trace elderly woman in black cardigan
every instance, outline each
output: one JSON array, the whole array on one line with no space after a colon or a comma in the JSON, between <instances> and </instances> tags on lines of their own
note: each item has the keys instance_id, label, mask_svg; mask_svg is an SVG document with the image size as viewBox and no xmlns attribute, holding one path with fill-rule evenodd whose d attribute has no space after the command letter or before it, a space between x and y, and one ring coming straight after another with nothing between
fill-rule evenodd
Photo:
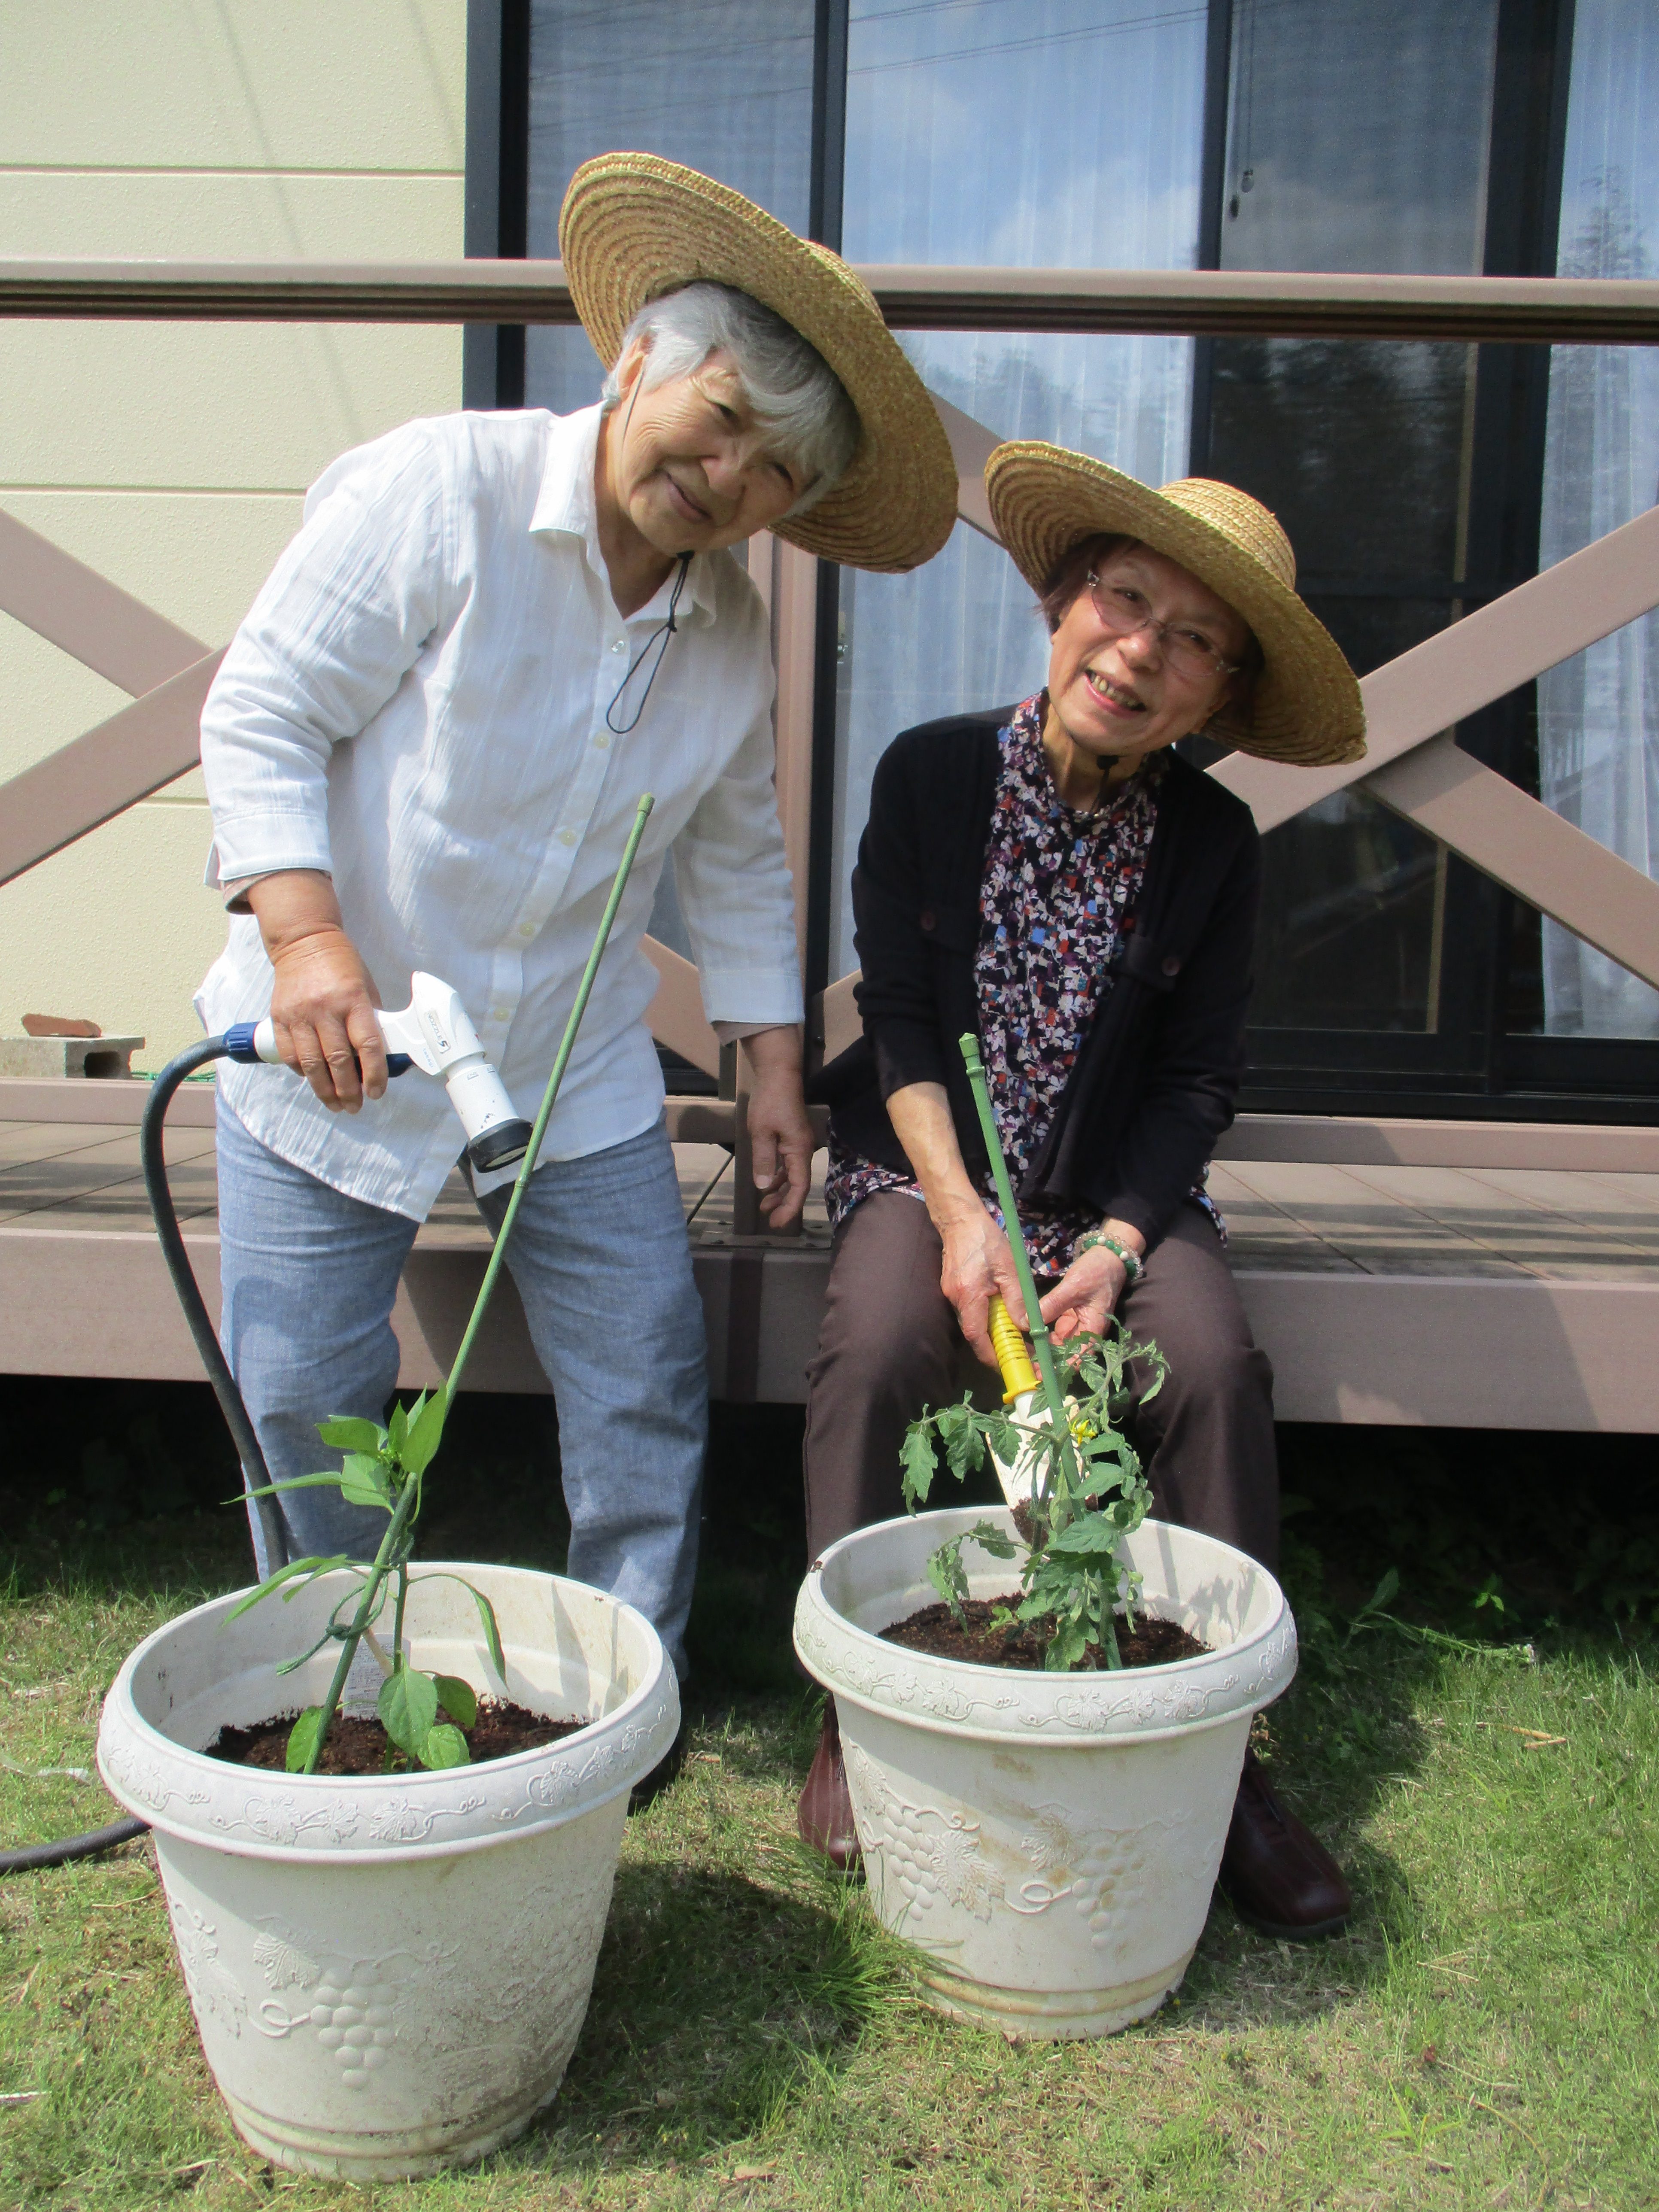
<instances>
[{"instance_id":1,"label":"elderly woman in black cardigan","mask_svg":"<svg viewBox=\"0 0 1659 2212\"><path fill-rule=\"evenodd\" d=\"M1047 1319L1056 1339L1104 1328L1114 1312L1167 1357L1169 1380L1133 1417L1159 1513L1276 1561L1278 1512L1270 1367L1253 1340L1224 1258L1225 1224L1203 1188L1211 1150L1231 1121L1243 1066L1260 872L1257 834L1248 808L1170 750L1199 730L1271 758L1317 765L1363 754L1363 713L1354 678L1334 642L1295 593L1293 555L1273 515L1234 488L1194 478L1156 493L1089 458L1042 445L1005 445L986 476L1000 534L1040 599L1052 638L1047 687L1019 707L933 722L900 735L878 763L853 886L864 1036L823 1072L817 1092L832 1108L827 1198L836 1237L823 1335L810 1375L805 1470L811 1556L854 1528L901 1511L899 1447L907 1423L994 1364L986 1327L992 1292L1024 1315L956 1039L976 1031ZM1240 1911L1281 1936L1329 1933L1351 1910L1341 1873L1248 1760L1221 1875ZM799 1811L802 1835L844 1866L857 1852L832 1704Z\"/></svg>"}]
</instances>

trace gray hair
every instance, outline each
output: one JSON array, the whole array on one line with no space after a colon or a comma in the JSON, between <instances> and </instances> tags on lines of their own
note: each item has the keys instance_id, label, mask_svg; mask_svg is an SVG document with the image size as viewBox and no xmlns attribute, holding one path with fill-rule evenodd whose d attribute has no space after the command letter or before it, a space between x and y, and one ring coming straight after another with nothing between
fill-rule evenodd
<instances>
[{"instance_id":1,"label":"gray hair","mask_svg":"<svg viewBox=\"0 0 1659 2212\"><path fill-rule=\"evenodd\" d=\"M756 419L775 434L779 454L806 473L809 487L788 513L793 518L807 511L831 490L851 463L861 434L858 414L842 384L817 349L780 315L741 290L713 282L698 281L648 302L635 313L623 334L619 363L635 340L644 339L648 349L638 389L647 392L695 370L715 350L730 354ZM602 404L608 413L623 398L615 368L603 387Z\"/></svg>"}]
</instances>

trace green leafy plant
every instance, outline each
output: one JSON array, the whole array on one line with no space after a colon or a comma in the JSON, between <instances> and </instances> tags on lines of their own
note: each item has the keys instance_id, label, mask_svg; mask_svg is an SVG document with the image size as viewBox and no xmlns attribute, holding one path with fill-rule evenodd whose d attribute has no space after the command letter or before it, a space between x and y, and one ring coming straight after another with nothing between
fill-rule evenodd
<instances>
[{"instance_id":1,"label":"green leafy plant","mask_svg":"<svg viewBox=\"0 0 1659 2212\"><path fill-rule=\"evenodd\" d=\"M276 1593L287 1602L322 1576L343 1570L356 1580L331 1613L323 1635L304 1652L277 1667L278 1674L291 1674L332 1641L341 1649L324 1703L302 1711L287 1740L286 1766L290 1772L315 1773L357 1650L367 1640L386 1673L376 1710L391 1741L424 1768L441 1769L470 1763L465 1734L477 1718L477 1693L460 1679L415 1669L404 1641L410 1564L426 1473L439 1448L448 1407L453 1403L501 1267L521 1200L533 1170L653 800L642 794L477 1297L447 1382L406 1408L394 1402L386 1427L360 1417L337 1416L319 1425L323 1443L345 1455L341 1468L264 1485L252 1493L255 1498L314 1486L337 1486L347 1504L384 1510L389 1523L372 1563L340 1555L291 1560L270 1576L232 1611L233 1619ZM504 1658L494 1611L483 1592L458 1577L478 1607L492 1667L504 1682ZM390 1651L374 1636L389 1596L394 1607Z\"/></svg>"},{"instance_id":2,"label":"green leafy plant","mask_svg":"<svg viewBox=\"0 0 1659 2212\"><path fill-rule=\"evenodd\" d=\"M1121 1607L1133 1630L1140 1577L1121 1559L1121 1541L1141 1525L1151 1502L1139 1457L1116 1423L1127 1396L1123 1372L1131 1358L1144 1362L1152 1373L1145 1397L1161 1389L1165 1365L1154 1346L1136 1346L1115 1323L1109 1334L1074 1336L1060 1351L1065 1394L1059 1419L1047 1404L1025 1419L1006 1409L981 1413L966 1395L961 1403L924 1413L907 1431L902 1455L902 1492L912 1512L927 1501L940 1462L959 1480L983 1467L988 1449L1006 1467L1029 1466L1033 1474L1031 1502L1016 1513L1027 1547L1021 1567L1022 1601L1006 1620L1031 1626L1044 1638L1044 1668L1060 1672L1083 1666L1091 1648L1102 1652L1109 1667L1121 1663L1114 1619ZM1018 1548L1002 1530L984 1521L938 1547L927 1562L929 1581L960 1624L969 1589L963 1551L971 1542L997 1559L1013 1559Z\"/></svg>"},{"instance_id":3,"label":"green leafy plant","mask_svg":"<svg viewBox=\"0 0 1659 2212\"><path fill-rule=\"evenodd\" d=\"M322 1442L344 1454L343 1468L269 1485L267 1495L312 1486L337 1486L347 1503L385 1510L389 1526L372 1563L341 1556L302 1558L277 1570L232 1610L233 1619L277 1592L287 1602L319 1577L344 1570L354 1580L331 1612L323 1634L309 1649L277 1667L278 1675L293 1673L331 1642L341 1647L333 1680L324 1703L304 1709L289 1733L285 1759L289 1771L314 1771L357 1647L367 1640L386 1674L376 1710L391 1742L424 1768L435 1769L466 1765L470 1756L465 1734L477 1720L477 1693L461 1679L415 1669L405 1645L404 1628L410 1582L409 1568L424 1478L441 1438L449 1393L442 1387L408 1408L394 1403L387 1427L357 1417L337 1417L319 1425ZM459 1577L478 1608L491 1664L504 1683L504 1659L495 1612L484 1593ZM389 1651L374 1635L389 1600L393 1612Z\"/></svg>"},{"instance_id":4,"label":"green leafy plant","mask_svg":"<svg viewBox=\"0 0 1659 2212\"><path fill-rule=\"evenodd\" d=\"M959 1038L1029 1323L1042 1391L1018 1401L1031 1412L981 1413L967 1395L960 1404L924 1413L908 1430L902 1452L903 1495L912 1513L929 1495L940 1456L958 1480L982 1466L988 1448L1006 1469L1030 1468L1031 1499L1016 1516L1027 1549L1021 1570L1022 1601L1005 1619L1034 1626L1043 1638L1045 1668L1062 1672L1083 1666L1091 1650L1101 1650L1109 1668L1121 1666L1114 1616L1121 1607L1132 1627L1140 1579L1121 1558L1121 1545L1144 1521L1151 1500L1139 1456L1117 1423L1129 1396L1125 1372L1131 1359L1150 1370L1143 1401L1161 1389L1166 1365L1154 1345L1133 1345L1115 1319L1105 1334L1076 1334L1056 1353L1044 1324L975 1037L970 1032ZM997 1558L1013 1559L1018 1547L992 1523L982 1522L939 1547L928 1560L928 1578L960 1625L969 1589L963 1551L971 1541Z\"/></svg>"}]
</instances>

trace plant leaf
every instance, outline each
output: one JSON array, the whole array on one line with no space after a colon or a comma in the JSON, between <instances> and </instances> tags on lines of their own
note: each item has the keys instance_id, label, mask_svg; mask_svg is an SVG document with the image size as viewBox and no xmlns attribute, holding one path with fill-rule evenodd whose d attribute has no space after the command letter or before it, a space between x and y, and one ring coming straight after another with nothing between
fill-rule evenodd
<instances>
[{"instance_id":1,"label":"plant leaf","mask_svg":"<svg viewBox=\"0 0 1659 2212\"><path fill-rule=\"evenodd\" d=\"M417 1407L411 1417L408 1434L398 1455L407 1473L417 1475L423 1472L437 1451L442 1436L447 1406L446 1389L441 1385L428 1401Z\"/></svg>"},{"instance_id":2,"label":"plant leaf","mask_svg":"<svg viewBox=\"0 0 1659 2212\"><path fill-rule=\"evenodd\" d=\"M232 1620L247 1611L289 1581L301 1576L309 1577L352 1564L345 1554L325 1557L313 1556L290 1562L275 1571L236 1606L226 1618Z\"/></svg>"},{"instance_id":3,"label":"plant leaf","mask_svg":"<svg viewBox=\"0 0 1659 2212\"><path fill-rule=\"evenodd\" d=\"M965 1534L946 1540L928 1557L925 1567L930 1583L949 1609L954 1621L960 1626L964 1623L963 1601L969 1594L967 1580L961 1557L962 1546L966 1540Z\"/></svg>"},{"instance_id":4,"label":"plant leaf","mask_svg":"<svg viewBox=\"0 0 1659 2212\"><path fill-rule=\"evenodd\" d=\"M271 1496L294 1489L314 1486L337 1486L342 1480L338 1471L325 1470L296 1478L289 1478L246 1492L223 1502L233 1504L240 1502L242 1497Z\"/></svg>"},{"instance_id":5,"label":"plant leaf","mask_svg":"<svg viewBox=\"0 0 1659 2212\"><path fill-rule=\"evenodd\" d=\"M439 1723L429 1729L416 1755L426 1768L441 1770L470 1764L470 1753L465 1737L459 1729L446 1723Z\"/></svg>"},{"instance_id":6,"label":"plant leaf","mask_svg":"<svg viewBox=\"0 0 1659 2212\"><path fill-rule=\"evenodd\" d=\"M391 1455L401 1459L403 1448L408 1435L410 1416L400 1401L394 1401L389 1416L386 1448ZM416 1402L415 1413L418 1413L424 1401L424 1392Z\"/></svg>"},{"instance_id":7,"label":"plant leaf","mask_svg":"<svg viewBox=\"0 0 1659 2212\"><path fill-rule=\"evenodd\" d=\"M436 1717L439 1694L433 1676L410 1668L399 1654L393 1674L382 1683L376 1710L390 1739L410 1755L418 1759Z\"/></svg>"},{"instance_id":8,"label":"plant leaf","mask_svg":"<svg viewBox=\"0 0 1659 2212\"><path fill-rule=\"evenodd\" d=\"M301 1772L305 1770L319 1733L324 1717L322 1706L307 1707L298 1717L289 1735L285 1754L286 1771L291 1773Z\"/></svg>"},{"instance_id":9,"label":"plant leaf","mask_svg":"<svg viewBox=\"0 0 1659 2212\"><path fill-rule=\"evenodd\" d=\"M1015 1557L1018 1547L1013 1540L993 1523L981 1520L968 1532L968 1537L992 1556L1006 1559Z\"/></svg>"},{"instance_id":10,"label":"plant leaf","mask_svg":"<svg viewBox=\"0 0 1659 2212\"><path fill-rule=\"evenodd\" d=\"M472 1597L479 1613L491 1662L498 1678L506 1682L505 1662L496 1618L491 1602L483 1592L458 1575L440 1571L418 1577L422 1581L431 1579L449 1579L457 1581Z\"/></svg>"},{"instance_id":11,"label":"plant leaf","mask_svg":"<svg viewBox=\"0 0 1659 2212\"><path fill-rule=\"evenodd\" d=\"M917 1504L927 1501L938 1463L928 1419L925 1416L908 1427L901 1453L902 1492L908 1508L914 1512Z\"/></svg>"},{"instance_id":12,"label":"plant leaf","mask_svg":"<svg viewBox=\"0 0 1659 2212\"><path fill-rule=\"evenodd\" d=\"M1122 1533L1109 1516L1093 1511L1083 1514L1051 1538L1048 1549L1050 1555L1074 1558L1114 1553Z\"/></svg>"},{"instance_id":13,"label":"plant leaf","mask_svg":"<svg viewBox=\"0 0 1659 2212\"><path fill-rule=\"evenodd\" d=\"M347 1455L339 1478L342 1497L346 1502L366 1506L379 1505L390 1513L392 1510L391 1479L380 1455L354 1450Z\"/></svg>"},{"instance_id":14,"label":"plant leaf","mask_svg":"<svg viewBox=\"0 0 1659 2212\"><path fill-rule=\"evenodd\" d=\"M356 1417L331 1417L317 1426L322 1441L330 1447L345 1451L366 1453L378 1456L387 1438L387 1431L373 1421Z\"/></svg>"},{"instance_id":15,"label":"plant leaf","mask_svg":"<svg viewBox=\"0 0 1659 2212\"><path fill-rule=\"evenodd\" d=\"M937 1428L950 1472L960 1481L983 1465L985 1452L975 1414L969 1401L966 1397L962 1404L942 1408L937 1418Z\"/></svg>"},{"instance_id":16,"label":"plant leaf","mask_svg":"<svg viewBox=\"0 0 1659 2212\"><path fill-rule=\"evenodd\" d=\"M463 1731L471 1729L476 1722L477 1711L477 1698L471 1686L459 1678L436 1674L434 1678L440 1704L453 1722Z\"/></svg>"}]
</instances>

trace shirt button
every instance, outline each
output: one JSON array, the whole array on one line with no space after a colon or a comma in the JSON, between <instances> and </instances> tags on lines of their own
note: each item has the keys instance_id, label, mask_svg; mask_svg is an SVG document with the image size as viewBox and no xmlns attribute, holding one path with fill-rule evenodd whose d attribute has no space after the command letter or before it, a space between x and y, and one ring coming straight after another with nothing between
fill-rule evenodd
<instances>
[{"instance_id":1,"label":"shirt button","mask_svg":"<svg viewBox=\"0 0 1659 2212\"><path fill-rule=\"evenodd\" d=\"M623 653L626 649L626 640L623 638L617 638L612 643L610 649L613 653L617 654Z\"/></svg>"},{"instance_id":2,"label":"shirt button","mask_svg":"<svg viewBox=\"0 0 1659 2212\"><path fill-rule=\"evenodd\" d=\"M520 923L518 933L521 939L528 939L532 938L535 933L534 925L528 921Z\"/></svg>"},{"instance_id":3,"label":"shirt button","mask_svg":"<svg viewBox=\"0 0 1659 2212\"><path fill-rule=\"evenodd\" d=\"M491 1009L491 1019L500 1022L505 1022L511 1018L511 1009L504 1006L498 1006Z\"/></svg>"},{"instance_id":4,"label":"shirt button","mask_svg":"<svg viewBox=\"0 0 1659 2212\"><path fill-rule=\"evenodd\" d=\"M573 846L575 841L575 833L568 828L558 831L558 842L566 848Z\"/></svg>"},{"instance_id":5,"label":"shirt button","mask_svg":"<svg viewBox=\"0 0 1659 2212\"><path fill-rule=\"evenodd\" d=\"M611 740L608 733L599 733L595 736L593 741L595 748L603 751L609 749Z\"/></svg>"}]
</instances>

